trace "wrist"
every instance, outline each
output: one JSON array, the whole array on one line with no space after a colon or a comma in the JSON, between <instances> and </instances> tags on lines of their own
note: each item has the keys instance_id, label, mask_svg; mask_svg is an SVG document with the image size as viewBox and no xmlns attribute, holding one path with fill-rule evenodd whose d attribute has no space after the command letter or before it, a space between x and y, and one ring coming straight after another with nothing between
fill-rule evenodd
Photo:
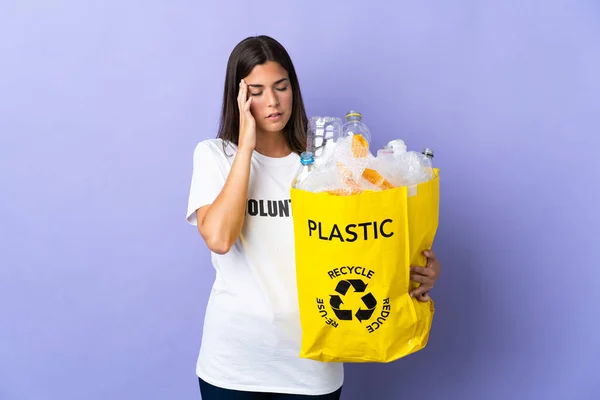
<instances>
[{"instance_id":1,"label":"wrist","mask_svg":"<svg viewBox=\"0 0 600 400\"><path fill-rule=\"evenodd\" d=\"M243 156L251 157L253 153L254 149L253 147L246 145L241 144L238 146L237 153L238 155Z\"/></svg>"}]
</instances>

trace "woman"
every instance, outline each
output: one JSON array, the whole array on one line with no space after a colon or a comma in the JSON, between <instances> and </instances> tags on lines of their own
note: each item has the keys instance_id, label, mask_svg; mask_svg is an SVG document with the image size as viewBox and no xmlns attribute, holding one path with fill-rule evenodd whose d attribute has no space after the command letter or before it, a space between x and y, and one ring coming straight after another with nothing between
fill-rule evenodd
<instances>
[{"instance_id":1,"label":"woman","mask_svg":"<svg viewBox=\"0 0 600 400\"><path fill-rule=\"evenodd\" d=\"M339 399L343 380L343 365L339 363L323 363L299 357L300 335L294 260L293 225L289 212L290 185L299 165L299 154L305 149L307 120L297 76L290 57L281 44L267 36L246 38L233 49L227 67L221 122L217 138L200 142L194 151L192 179L186 220L196 226L212 254L216 277L206 311L202 343L196 367L203 400L256 399L293 399L310 398L326 400ZM428 251L429 268L416 267L411 275L412 279L423 284L413 294L425 302L439 274L440 265L432 253Z\"/></svg>"}]
</instances>

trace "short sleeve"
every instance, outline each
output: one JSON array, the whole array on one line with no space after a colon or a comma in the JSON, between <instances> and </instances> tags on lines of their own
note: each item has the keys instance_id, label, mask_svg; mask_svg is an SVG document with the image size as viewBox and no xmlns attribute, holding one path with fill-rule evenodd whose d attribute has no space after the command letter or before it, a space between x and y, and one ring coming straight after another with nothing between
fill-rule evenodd
<instances>
[{"instance_id":1,"label":"short sleeve","mask_svg":"<svg viewBox=\"0 0 600 400\"><path fill-rule=\"evenodd\" d=\"M218 156L208 143L204 142L200 142L196 147L193 154L193 165L192 176L189 194L186 221L195 226L197 225L196 211L204 205L212 204L224 186L227 174L220 162Z\"/></svg>"}]
</instances>

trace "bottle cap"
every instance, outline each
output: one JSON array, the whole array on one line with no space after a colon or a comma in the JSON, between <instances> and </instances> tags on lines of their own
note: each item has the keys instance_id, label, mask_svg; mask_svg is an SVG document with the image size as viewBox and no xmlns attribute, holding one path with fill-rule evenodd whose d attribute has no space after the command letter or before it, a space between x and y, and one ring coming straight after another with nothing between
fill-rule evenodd
<instances>
[{"instance_id":1,"label":"bottle cap","mask_svg":"<svg viewBox=\"0 0 600 400\"><path fill-rule=\"evenodd\" d=\"M433 159L434 157L434 153L433 149L427 148L425 148L422 152L422 154Z\"/></svg>"},{"instance_id":2,"label":"bottle cap","mask_svg":"<svg viewBox=\"0 0 600 400\"><path fill-rule=\"evenodd\" d=\"M359 120L359 122L362 118L362 114L357 111L353 110L351 110L346 113L346 120Z\"/></svg>"},{"instance_id":3,"label":"bottle cap","mask_svg":"<svg viewBox=\"0 0 600 400\"><path fill-rule=\"evenodd\" d=\"M304 151L306 152L302 152L300 156L300 160L303 165L307 165L313 163L314 161L314 157L313 152L309 151Z\"/></svg>"}]
</instances>

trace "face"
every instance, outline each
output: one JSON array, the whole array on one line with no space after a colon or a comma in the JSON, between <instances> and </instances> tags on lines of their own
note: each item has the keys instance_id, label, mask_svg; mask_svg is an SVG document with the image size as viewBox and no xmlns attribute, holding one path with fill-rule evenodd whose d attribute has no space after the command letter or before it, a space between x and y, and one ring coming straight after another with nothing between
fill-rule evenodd
<instances>
[{"instance_id":1,"label":"face","mask_svg":"<svg viewBox=\"0 0 600 400\"><path fill-rule=\"evenodd\" d=\"M249 75L244 79L248 86L248 95L253 98L250 110L256 121L257 131L270 132L279 132L283 130L291 116L293 100L292 90L287 71L278 63L273 61L269 61L264 64L255 66Z\"/></svg>"}]
</instances>

